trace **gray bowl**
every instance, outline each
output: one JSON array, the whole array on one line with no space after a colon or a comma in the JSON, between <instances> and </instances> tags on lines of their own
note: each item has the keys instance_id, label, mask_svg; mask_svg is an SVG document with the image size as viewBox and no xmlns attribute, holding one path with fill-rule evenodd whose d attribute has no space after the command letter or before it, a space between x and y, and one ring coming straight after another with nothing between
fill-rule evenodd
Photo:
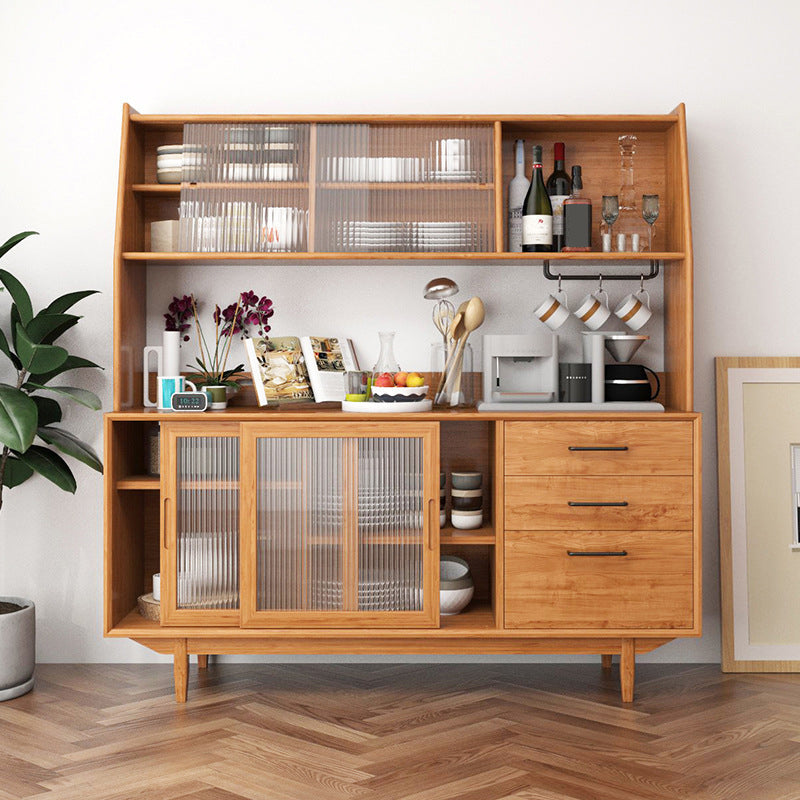
<instances>
[{"instance_id":1,"label":"gray bowl","mask_svg":"<svg viewBox=\"0 0 800 800\"><path fill-rule=\"evenodd\" d=\"M452 488L460 490L471 490L480 489L482 485L482 473L478 472L452 472L451 476Z\"/></svg>"}]
</instances>

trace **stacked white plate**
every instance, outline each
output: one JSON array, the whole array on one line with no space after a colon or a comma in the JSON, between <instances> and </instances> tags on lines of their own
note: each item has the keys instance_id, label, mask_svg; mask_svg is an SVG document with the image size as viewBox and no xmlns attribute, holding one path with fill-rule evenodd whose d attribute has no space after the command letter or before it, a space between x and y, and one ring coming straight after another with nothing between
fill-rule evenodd
<instances>
[{"instance_id":1,"label":"stacked white plate","mask_svg":"<svg viewBox=\"0 0 800 800\"><path fill-rule=\"evenodd\" d=\"M358 611L368 611L421 610L422 592L420 587L401 583L391 580L360 581L358 588ZM313 607L322 610L340 610L342 605L342 583L335 580L317 580L311 579L311 602Z\"/></svg>"},{"instance_id":2,"label":"stacked white plate","mask_svg":"<svg viewBox=\"0 0 800 800\"><path fill-rule=\"evenodd\" d=\"M335 240L337 248L380 251L386 250L433 251L464 251L475 250L477 245L477 224L470 222L446 222L430 221L410 222L388 221L383 222L363 221L336 221L335 226Z\"/></svg>"},{"instance_id":3,"label":"stacked white plate","mask_svg":"<svg viewBox=\"0 0 800 800\"><path fill-rule=\"evenodd\" d=\"M329 157L325 159L323 172L324 180L346 182L418 182L425 179L424 159L411 157Z\"/></svg>"}]
</instances>

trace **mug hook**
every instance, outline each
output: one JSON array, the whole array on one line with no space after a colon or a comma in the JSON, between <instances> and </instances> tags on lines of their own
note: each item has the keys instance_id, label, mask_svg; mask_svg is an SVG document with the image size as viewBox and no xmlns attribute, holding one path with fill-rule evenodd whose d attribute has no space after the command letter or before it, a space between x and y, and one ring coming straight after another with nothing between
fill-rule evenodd
<instances>
[{"instance_id":1,"label":"mug hook","mask_svg":"<svg viewBox=\"0 0 800 800\"><path fill-rule=\"evenodd\" d=\"M644 274L640 274L640 292L644 291Z\"/></svg>"}]
</instances>

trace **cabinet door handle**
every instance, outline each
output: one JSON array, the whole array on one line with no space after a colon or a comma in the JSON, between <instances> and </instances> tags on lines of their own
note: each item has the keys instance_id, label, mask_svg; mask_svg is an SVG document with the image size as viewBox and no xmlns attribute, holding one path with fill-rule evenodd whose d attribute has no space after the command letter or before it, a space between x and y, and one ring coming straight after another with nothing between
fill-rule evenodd
<instances>
[{"instance_id":1,"label":"cabinet door handle","mask_svg":"<svg viewBox=\"0 0 800 800\"><path fill-rule=\"evenodd\" d=\"M568 501L568 505L571 507L628 507L628 501Z\"/></svg>"},{"instance_id":2,"label":"cabinet door handle","mask_svg":"<svg viewBox=\"0 0 800 800\"><path fill-rule=\"evenodd\" d=\"M438 525L438 514L436 517L435 515L437 511L434 498L428 501L428 533L427 546L429 550L434 551L434 528L437 523Z\"/></svg>"},{"instance_id":3,"label":"cabinet door handle","mask_svg":"<svg viewBox=\"0 0 800 800\"><path fill-rule=\"evenodd\" d=\"M167 535L167 532L169 524L169 510L168 505L172 499L168 497L164 497L162 501L161 537L162 541L162 547L165 549L169 549L169 539Z\"/></svg>"},{"instance_id":4,"label":"cabinet door handle","mask_svg":"<svg viewBox=\"0 0 800 800\"><path fill-rule=\"evenodd\" d=\"M581 452L614 451L612 452L624 451L628 451L628 446L568 446L569 451Z\"/></svg>"},{"instance_id":5,"label":"cabinet door handle","mask_svg":"<svg viewBox=\"0 0 800 800\"><path fill-rule=\"evenodd\" d=\"M628 555L627 551L622 550L620 551L567 551L568 556L573 557L585 556L588 557L623 557Z\"/></svg>"}]
</instances>

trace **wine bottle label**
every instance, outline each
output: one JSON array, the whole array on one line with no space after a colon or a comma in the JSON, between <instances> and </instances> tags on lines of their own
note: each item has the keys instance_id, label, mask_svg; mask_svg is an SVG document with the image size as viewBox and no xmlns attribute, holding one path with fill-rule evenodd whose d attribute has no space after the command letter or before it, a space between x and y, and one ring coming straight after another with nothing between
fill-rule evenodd
<instances>
[{"instance_id":1,"label":"wine bottle label","mask_svg":"<svg viewBox=\"0 0 800 800\"><path fill-rule=\"evenodd\" d=\"M550 199L553 213L553 235L563 235L564 231L563 202L570 196L566 195L550 195Z\"/></svg>"},{"instance_id":2,"label":"wine bottle label","mask_svg":"<svg viewBox=\"0 0 800 800\"><path fill-rule=\"evenodd\" d=\"M509 209L509 231L508 252L521 252L522 244L522 205Z\"/></svg>"},{"instance_id":3,"label":"wine bottle label","mask_svg":"<svg viewBox=\"0 0 800 800\"><path fill-rule=\"evenodd\" d=\"M525 215L522 219L522 245L552 245L553 223L553 217L550 215Z\"/></svg>"}]
</instances>

